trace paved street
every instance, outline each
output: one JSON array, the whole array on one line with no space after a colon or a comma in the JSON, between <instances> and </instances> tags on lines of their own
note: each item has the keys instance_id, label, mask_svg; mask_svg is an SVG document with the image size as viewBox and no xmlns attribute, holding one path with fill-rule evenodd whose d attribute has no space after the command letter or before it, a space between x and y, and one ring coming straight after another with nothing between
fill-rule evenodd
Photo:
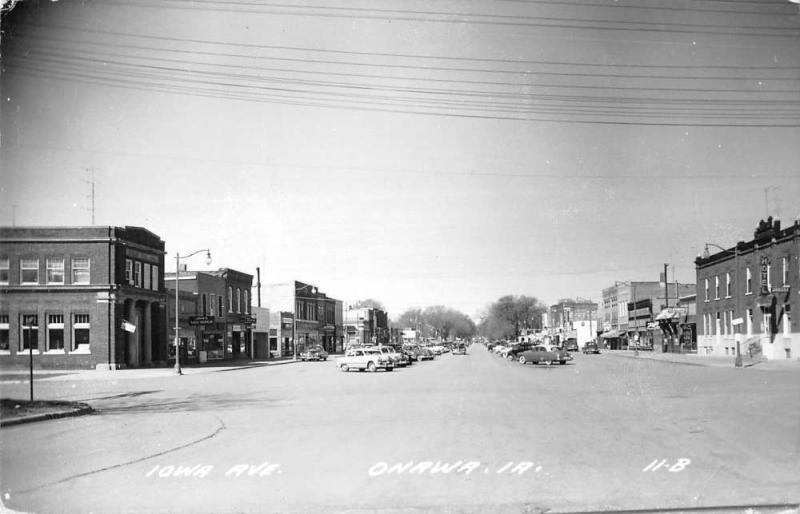
<instances>
[{"instance_id":1,"label":"paved street","mask_svg":"<svg viewBox=\"0 0 800 514\"><path fill-rule=\"evenodd\" d=\"M577 355L569 365L547 368L508 362L474 345L467 356L445 356L390 373L340 373L330 361L145 378L77 380L67 375L36 382L37 397L85 401L98 411L93 415L2 428L2 493L6 507L31 512L207 512L431 510L479 512L589 510L795 503L800 499L800 375L796 368L774 369L693 366L607 355ZM26 398L27 384L4 384L3 397Z\"/></svg>"}]
</instances>

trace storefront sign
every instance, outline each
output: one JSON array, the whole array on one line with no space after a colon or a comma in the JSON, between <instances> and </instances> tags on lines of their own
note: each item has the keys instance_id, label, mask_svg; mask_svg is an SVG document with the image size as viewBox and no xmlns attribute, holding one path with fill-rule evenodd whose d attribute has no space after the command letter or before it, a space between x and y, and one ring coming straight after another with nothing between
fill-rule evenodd
<instances>
[{"instance_id":1,"label":"storefront sign","mask_svg":"<svg viewBox=\"0 0 800 514\"><path fill-rule=\"evenodd\" d=\"M769 293L769 289L768 285L769 279L768 274L769 260L767 256L761 256L761 272L760 276L761 294L765 295Z\"/></svg>"},{"instance_id":2,"label":"storefront sign","mask_svg":"<svg viewBox=\"0 0 800 514\"><path fill-rule=\"evenodd\" d=\"M215 316L190 316L188 321L190 326L210 325L215 323Z\"/></svg>"}]
</instances>

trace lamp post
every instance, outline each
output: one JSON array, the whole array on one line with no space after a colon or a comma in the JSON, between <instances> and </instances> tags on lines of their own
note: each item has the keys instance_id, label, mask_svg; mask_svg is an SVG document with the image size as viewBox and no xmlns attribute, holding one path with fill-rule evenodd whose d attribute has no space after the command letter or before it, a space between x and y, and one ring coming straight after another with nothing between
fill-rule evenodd
<instances>
[{"instance_id":1,"label":"lamp post","mask_svg":"<svg viewBox=\"0 0 800 514\"><path fill-rule=\"evenodd\" d=\"M180 348L179 323L179 285L180 259L185 259L206 251L206 264L210 266L211 260L210 249L203 249L181 256L177 251L175 256L176 260L175 295L175 338L174 342L175 350L175 367L174 365L175 374L182 375L179 352Z\"/></svg>"},{"instance_id":2,"label":"lamp post","mask_svg":"<svg viewBox=\"0 0 800 514\"><path fill-rule=\"evenodd\" d=\"M734 269L735 307L734 316L739 313L739 282L738 277L739 273L738 266L738 245L733 248L734 256ZM733 323L733 318L731 322L734 332L734 337L736 344L735 368L741 368L743 365L740 347L740 335L738 327L741 323ZM702 257L707 260L710 257L709 246L715 247L725 253L731 251L717 244L705 242L704 245L705 245Z\"/></svg>"}]
</instances>

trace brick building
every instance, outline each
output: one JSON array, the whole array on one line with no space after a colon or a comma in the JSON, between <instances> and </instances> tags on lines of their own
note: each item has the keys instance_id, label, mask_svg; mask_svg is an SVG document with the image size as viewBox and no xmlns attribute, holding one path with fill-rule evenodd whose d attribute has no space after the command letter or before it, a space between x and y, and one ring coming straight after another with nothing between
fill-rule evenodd
<instances>
[{"instance_id":1,"label":"brick building","mask_svg":"<svg viewBox=\"0 0 800 514\"><path fill-rule=\"evenodd\" d=\"M329 297L314 285L298 281L268 284L264 289L265 302L273 314L273 321L278 324L270 327L275 329L274 341L276 348L280 344L280 349L270 351L277 351L282 355L293 355L311 345L321 345L329 354L340 350L336 344L337 334L342 332L337 329L337 300ZM292 324L290 329L288 323Z\"/></svg>"},{"instance_id":2,"label":"brick building","mask_svg":"<svg viewBox=\"0 0 800 514\"><path fill-rule=\"evenodd\" d=\"M587 300L579 299L575 300L565 299L552 306L548 309L547 323L548 333L553 344L562 345L567 338L575 338L581 347L588 341L595 339L597 331L598 304Z\"/></svg>"},{"instance_id":3,"label":"brick building","mask_svg":"<svg viewBox=\"0 0 800 514\"><path fill-rule=\"evenodd\" d=\"M388 323L388 314L383 310L371 307L363 307L359 308L349 309L344 312L345 340L345 346L377 344L388 345L391 338Z\"/></svg>"},{"instance_id":4,"label":"brick building","mask_svg":"<svg viewBox=\"0 0 800 514\"><path fill-rule=\"evenodd\" d=\"M87 368L116 369L126 367L165 365L167 360L167 297L163 280L165 244L158 236L142 227L95 226L91 227L0 227L0 366L26 366L31 352L36 367L68 369Z\"/></svg>"},{"instance_id":5,"label":"brick building","mask_svg":"<svg viewBox=\"0 0 800 514\"><path fill-rule=\"evenodd\" d=\"M697 279L696 297L698 353L713 355L735 355L737 339L742 352L750 356L762 355L769 359L800 359L800 329L796 320L792 321L792 313L798 313L800 288L800 221L782 230L780 221L770 218L762 220L755 231L753 239L747 242L741 241L734 246L711 254L706 246L706 253L695 260ZM718 246L708 242L708 246Z\"/></svg>"},{"instance_id":6,"label":"brick building","mask_svg":"<svg viewBox=\"0 0 800 514\"><path fill-rule=\"evenodd\" d=\"M251 328L254 323L250 294L253 276L233 269L224 268L214 271L181 271L177 282L179 291L179 305L181 309L178 319L179 333L182 349L181 359L200 360L201 351L203 360L215 360L249 358L253 358L252 334ZM175 272L165 273L165 286L169 295L169 324L172 338L174 336L175 316ZM203 324L197 325L190 323L190 318L200 316L204 318ZM169 357L174 360L174 343L169 348Z\"/></svg>"}]
</instances>

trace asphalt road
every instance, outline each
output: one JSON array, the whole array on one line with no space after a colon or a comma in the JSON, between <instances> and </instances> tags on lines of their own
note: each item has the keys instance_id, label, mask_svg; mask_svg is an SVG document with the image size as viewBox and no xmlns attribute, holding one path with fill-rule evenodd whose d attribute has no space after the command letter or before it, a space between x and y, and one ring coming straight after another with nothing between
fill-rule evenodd
<instances>
[{"instance_id":1,"label":"asphalt road","mask_svg":"<svg viewBox=\"0 0 800 514\"><path fill-rule=\"evenodd\" d=\"M2 493L5 506L28 512L157 512L376 511L516 512L686 508L800 503L800 375L794 369L770 370L701 367L603 355L577 355L569 365L546 367L507 362L474 345L467 356L449 355L389 373L339 372L331 362L303 363L192 375L123 380L43 380L36 384L38 398L83 400L99 411L95 415L2 428ZM27 384L3 386L3 396L26 397Z\"/></svg>"}]
</instances>

